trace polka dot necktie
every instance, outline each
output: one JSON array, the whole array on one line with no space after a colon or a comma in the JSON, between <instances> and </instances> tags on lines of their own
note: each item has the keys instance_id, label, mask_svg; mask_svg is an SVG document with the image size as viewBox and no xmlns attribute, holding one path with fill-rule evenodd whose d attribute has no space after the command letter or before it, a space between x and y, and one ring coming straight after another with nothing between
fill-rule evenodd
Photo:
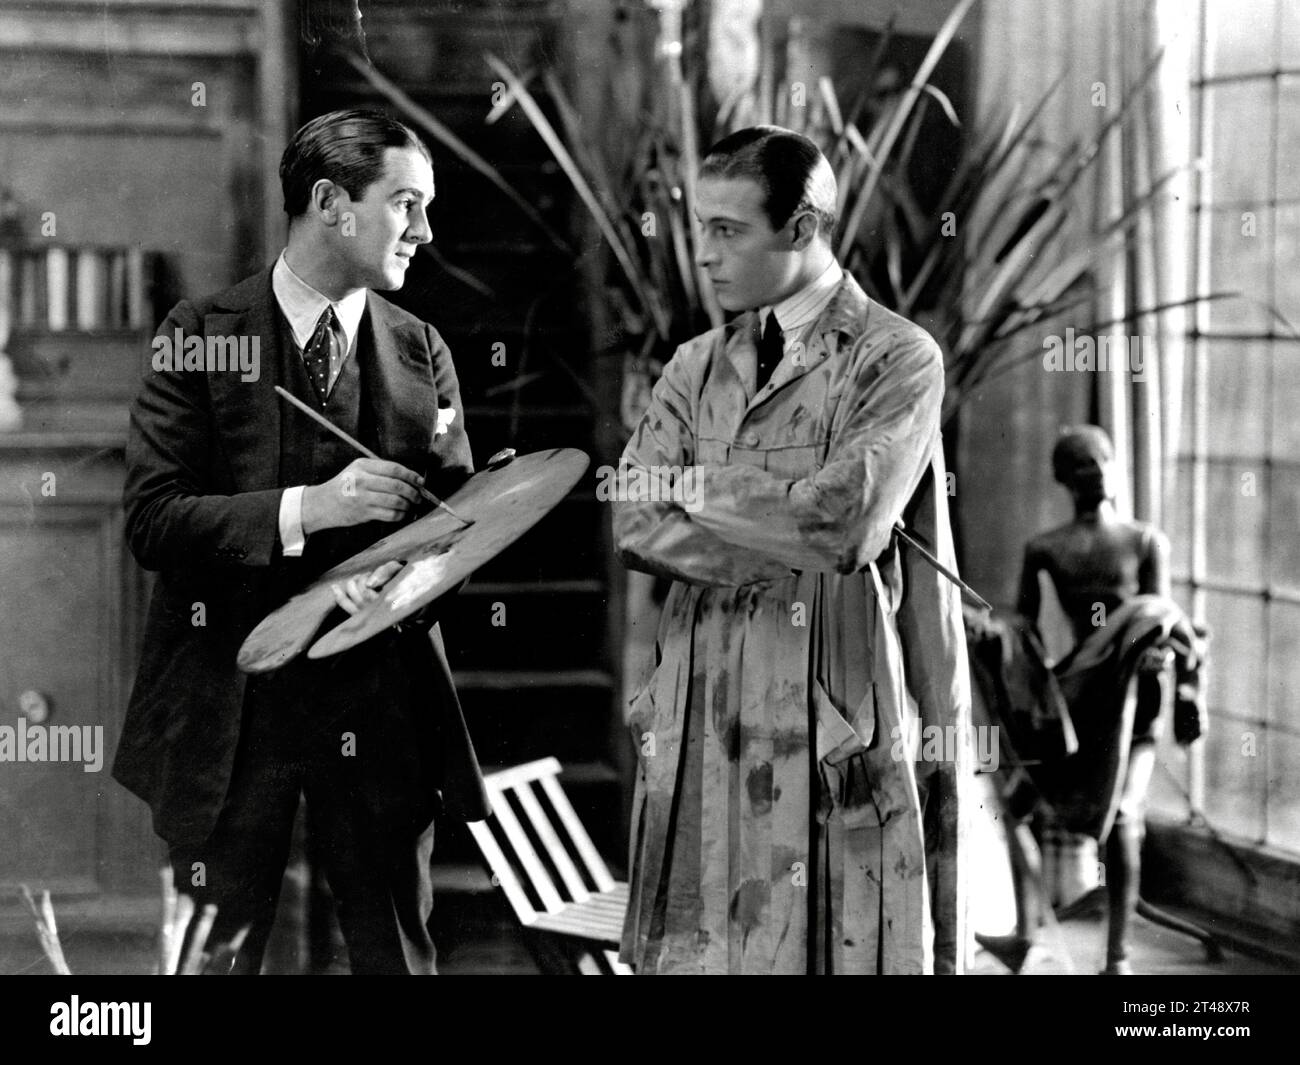
<instances>
[{"instance_id":1,"label":"polka dot necktie","mask_svg":"<svg viewBox=\"0 0 1300 1065\"><path fill-rule=\"evenodd\" d=\"M330 371L342 348L341 327L331 305L327 305L320 317L313 333L303 351L303 357L309 378L323 406L327 403L330 391Z\"/></svg>"},{"instance_id":2,"label":"polka dot necktie","mask_svg":"<svg viewBox=\"0 0 1300 1065\"><path fill-rule=\"evenodd\" d=\"M756 391L761 391L767 383L776 367L784 356L784 336L774 312L769 312L758 348L757 379Z\"/></svg>"}]
</instances>

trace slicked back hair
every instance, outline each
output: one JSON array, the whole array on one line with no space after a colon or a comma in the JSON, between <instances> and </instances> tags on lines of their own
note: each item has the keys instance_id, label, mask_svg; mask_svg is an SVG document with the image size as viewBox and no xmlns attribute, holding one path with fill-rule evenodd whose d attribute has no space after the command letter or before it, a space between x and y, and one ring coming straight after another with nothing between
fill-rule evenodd
<instances>
[{"instance_id":1,"label":"slicked back hair","mask_svg":"<svg viewBox=\"0 0 1300 1065\"><path fill-rule=\"evenodd\" d=\"M754 126L734 132L711 146L700 164L700 176L730 179L747 178L757 183L763 191L765 212L773 229L780 231L798 212L811 211L817 218L819 232L829 241L833 236L837 220L837 185L833 169L812 140L793 131L775 126Z\"/></svg>"},{"instance_id":2,"label":"slicked back hair","mask_svg":"<svg viewBox=\"0 0 1300 1065\"><path fill-rule=\"evenodd\" d=\"M309 207L312 186L319 180L328 179L345 189L353 200L363 199L366 190L382 175L386 148L416 148L433 165L428 148L411 128L380 111L364 109L347 109L328 113L311 120L297 131L283 153L279 170L284 200L284 210L291 220L304 214Z\"/></svg>"}]
</instances>

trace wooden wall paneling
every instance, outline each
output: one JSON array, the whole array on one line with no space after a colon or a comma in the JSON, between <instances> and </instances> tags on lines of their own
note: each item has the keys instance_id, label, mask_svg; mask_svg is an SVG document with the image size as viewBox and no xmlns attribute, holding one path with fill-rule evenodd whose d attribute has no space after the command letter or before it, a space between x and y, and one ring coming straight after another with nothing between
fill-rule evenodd
<instances>
[{"instance_id":1,"label":"wooden wall paneling","mask_svg":"<svg viewBox=\"0 0 1300 1065\"><path fill-rule=\"evenodd\" d=\"M43 211L55 212L53 242L75 246L133 246L160 253L167 267L153 312L155 322L175 299L218 289L261 267L283 242L277 163L297 110L292 0L0 0L0 183L14 190L27 239L39 242ZM136 566L122 540L122 451L137 365L128 353L148 338L125 330L106 334L34 332L11 337L26 419L21 432L0 434L0 725L14 725L21 690L45 690L54 700L51 722L102 725L104 763L96 775L68 765L0 765L0 884L54 888L56 909L68 928L147 937L156 920L159 867L164 855L143 803L112 781L109 774L136 665L150 577ZM0 901L0 968L35 949L29 917L11 895ZM39 495L43 472L57 475L56 496ZM194 82L203 82L204 106L195 106Z\"/></svg>"},{"instance_id":2,"label":"wooden wall paneling","mask_svg":"<svg viewBox=\"0 0 1300 1065\"><path fill-rule=\"evenodd\" d=\"M292 1L189 3L88 3L53 0L39 7L0 0L0 179L15 190L31 234L38 233L42 213L52 209L58 216L58 239L94 243L131 243L166 252L175 264L175 290L191 294L216 289L257 268L279 247L283 232L278 191L278 160L296 104L285 30ZM204 106L195 106L194 85L203 83Z\"/></svg>"},{"instance_id":3,"label":"wooden wall paneling","mask_svg":"<svg viewBox=\"0 0 1300 1065\"><path fill-rule=\"evenodd\" d=\"M111 757L121 730L127 684L122 653L122 618L136 615L134 574L123 566L120 453L87 440L51 452L38 437L29 435L5 442L0 469L0 647L0 725L16 726L20 693L35 689L48 697L51 707L48 725L88 725L101 728L100 770L87 774L79 764L0 762L0 886L26 882L73 894L88 894L112 888L153 886L152 870L122 872L121 855L140 852L132 840L148 839L148 814L137 801L129 807L114 801L121 789L110 781ZM47 483L53 484L53 496L42 492Z\"/></svg>"}]
</instances>

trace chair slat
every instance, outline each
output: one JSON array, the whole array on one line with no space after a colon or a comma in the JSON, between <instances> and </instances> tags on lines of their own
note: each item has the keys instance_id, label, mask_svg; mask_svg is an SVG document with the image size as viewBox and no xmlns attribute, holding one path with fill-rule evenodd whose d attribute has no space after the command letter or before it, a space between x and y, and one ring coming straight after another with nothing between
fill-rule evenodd
<instances>
[{"instance_id":1,"label":"chair slat","mask_svg":"<svg viewBox=\"0 0 1300 1065\"><path fill-rule=\"evenodd\" d=\"M553 914L561 910L565 905L520 824L508 800L503 796L500 802L493 802L494 814L539 897L546 912Z\"/></svg>"},{"instance_id":2,"label":"chair slat","mask_svg":"<svg viewBox=\"0 0 1300 1065\"><path fill-rule=\"evenodd\" d=\"M560 787L557 777L549 776L541 779L542 786L579 853L599 892L607 892L614 887L615 882L589 837L579 818Z\"/></svg>"},{"instance_id":3,"label":"chair slat","mask_svg":"<svg viewBox=\"0 0 1300 1065\"><path fill-rule=\"evenodd\" d=\"M484 780L490 789L508 790L516 787L522 783L534 781L548 776L557 777L561 771L561 765L553 756L495 771L485 776Z\"/></svg>"},{"instance_id":4,"label":"chair slat","mask_svg":"<svg viewBox=\"0 0 1300 1065\"><path fill-rule=\"evenodd\" d=\"M535 921L537 914L516 876L508 860L500 848L487 822L479 821L467 823L473 836L518 918L523 925L530 925Z\"/></svg>"},{"instance_id":5,"label":"chair slat","mask_svg":"<svg viewBox=\"0 0 1300 1065\"><path fill-rule=\"evenodd\" d=\"M619 920L594 921L588 918L570 916L563 914L547 915L540 915L531 926L537 929L561 933L608 944L617 944L621 942L623 922Z\"/></svg>"},{"instance_id":6,"label":"chair slat","mask_svg":"<svg viewBox=\"0 0 1300 1065\"><path fill-rule=\"evenodd\" d=\"M631 967L625 963L620 962L617 951L604 950L603 953L606 961L613 975L634 975Z\"/></svg>"},{"instance_id":7,"label":"chair slat","mask_svg":"<svg viewBox=\"0 0 1300 1065\"><path fill-rule=\"evenodd\" d=\"M611 942L621 941L625 910L609 909L594 906L590 903L568 905L559 913L539 915L537 926L589 936L596 936Z\"/></svg>"},{"instance_id":8,"label":"chair slat","mask_svg":"<svg viewBox=\"0 0 1300 1065\"><path fill-rule=\"evenodd\" d=\"M523 808L571 896L574 902L585 902L591 895L533 791L529 783L521 783L515 791Z\"/></svg>"}]
</instances>

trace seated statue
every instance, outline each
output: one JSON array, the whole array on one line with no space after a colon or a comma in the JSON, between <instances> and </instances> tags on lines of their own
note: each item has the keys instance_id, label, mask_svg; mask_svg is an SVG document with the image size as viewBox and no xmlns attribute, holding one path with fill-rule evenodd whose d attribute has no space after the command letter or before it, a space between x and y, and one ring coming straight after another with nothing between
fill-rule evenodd
<instances>
[{"instance_id":1,"label":"seated statue","mask_svg":"<svg viewBox=\"0 0 1300 1065\"><path fill-rule=\"evenodd\" d=\"M1012 823L1010 839L1018 918L1015 936L977 938L987 949L1018 971L1037 928L1037 868L1027 856L1024 821L1029 811L1046 806L1055 823L1069 831L1090 835L1104 845L1109 916L1105 974L1130 973L1126 934L1138 900L1144 809L1171 671L1175 679L1174 726L1177 742L1190 743L1204 730L1199 671L1204 649L1203 635L1169 597L1168 540L1150 523L1120 520L1114 506L1114 452L1107 434L1096 426L1065 429L1053 450L1053 475L1072 495L1075 513L1071 522L1035 537L1026 547L1020 590L1018 625L995 619L967 620L974 684L1014 750L1003 761L1002 800ZM1073 630L1074 648L1048 670L1040 637L1040 573L1047 574Z\"/></svg>"}]
</instances>

